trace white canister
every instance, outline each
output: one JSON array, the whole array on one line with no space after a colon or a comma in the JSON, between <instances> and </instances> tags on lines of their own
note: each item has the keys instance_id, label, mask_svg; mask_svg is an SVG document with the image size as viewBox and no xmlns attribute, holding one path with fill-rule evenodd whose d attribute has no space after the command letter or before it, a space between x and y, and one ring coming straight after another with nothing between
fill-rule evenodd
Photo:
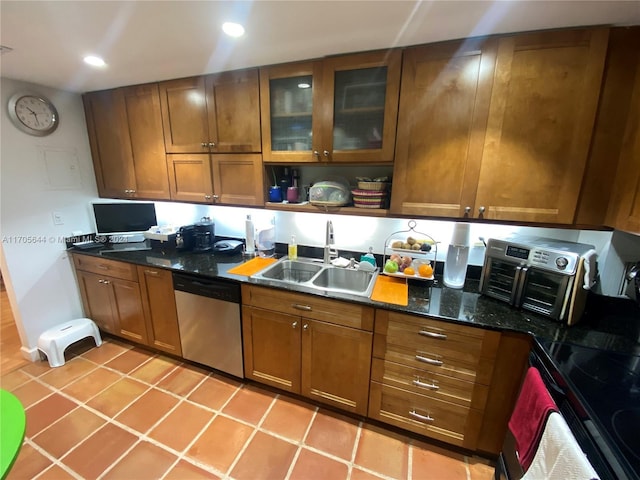
<instances>
[{"instance_id":1,"label":"white canister","mask_svg":"<svg viewBox=\"0 0 640 480\"><path fill-rule=\"evenodd\" d=\"M456 223L448 250L444 268L443 282L447 287L460 289L464 286L466 275L469 251L470 224L466 223Z\"/></svg>"}]
</instances>

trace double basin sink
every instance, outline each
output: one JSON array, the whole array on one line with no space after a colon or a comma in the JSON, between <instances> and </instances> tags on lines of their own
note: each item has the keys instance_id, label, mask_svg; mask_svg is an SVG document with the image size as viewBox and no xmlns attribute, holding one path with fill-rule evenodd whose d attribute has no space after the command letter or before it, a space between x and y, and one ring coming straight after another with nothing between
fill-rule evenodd
<instances>
[{"instance_id":1,"label":"double basin sink","mask_svg":"<svg viewBox=\"0 0 640 480\"><path fill-rule=\"evenodd\" d=\"M295 286L295 289L351 296L366 297L370 296L378 274L377 270L372 272L350 268L343 268L324 263L320 260L300 257L294 260L285 257L255 274L250 278L275 286Z\"/></svg>"}]
</instances>

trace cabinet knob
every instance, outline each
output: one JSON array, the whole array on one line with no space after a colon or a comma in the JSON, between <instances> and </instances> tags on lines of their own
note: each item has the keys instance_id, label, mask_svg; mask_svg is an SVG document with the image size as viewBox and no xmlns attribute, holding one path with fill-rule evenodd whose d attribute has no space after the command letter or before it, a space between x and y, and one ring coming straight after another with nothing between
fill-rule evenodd
<instances>
[{"instance_id":1,"label":"cabinet knob","mask_svg":"<svg viewBox=\"0 0 640 480\"><path fill-rule=\"evenodd\" d=\"M294 330L297 326L298 322L296 321L295 320L292 324L292 327Z\"/></svg>"},{"instance_id":2,"label":"cabinet knob","mask_svg":"<svg viewBox=\"0 0 640 480\"><path fill-rule=\"evenodd\" d=\"M464 209L464 211L465 215L469 215L471 212L471 208L470 206L466 206Z\"/></svg>"},{"instance_id":3,"label":"cabinet knob","mask_svg":"<svg viewBox=\"0 0 640 480\"><path fill-rule=\"evenodd\" d=\"M317 158L315 159L319 159L320 153L319 154L318 150L314 150L313 153L313 155Z\"/></svg>"},{"instance_id":4,"label":"cabinet knob","mask_svg":"<svg viewBox=\"0 0 640 480\"><path fill-rule=\"evenodd\" d=\"M202 142L201 145L204 148L208 148L209 144L206 142Z\"/></svg>"},{"instance_id":5,"label":"cabinet knob","mask_svg":"<svg viewBox=\"0 0 640 480\"><path fill-rule=\"evenodd\" d=\"M219 196L214 194L212 197L214 201L217 201L219 198Z\"/></svg>"},{"instance_id":6,"label":"cabinet knob","mask_svg":"<svg viewBox=\"0 0 640 480\"><path fill-rule=\"evenodd\" d=\"M209 201L210 199L211 201L211 195L206 195L204 196L205 200Z\"/></svg>"},{"instance_id":7,"label":"cabinet knob","mask_svg":"<svg viewBox=\"0 0 640 480\"><path fill-rule=\"evenodd\" d=\"M309 327L309 325L305 323L303 326L303 330L306 331L308 331Z\"/></svg>"},{"instance_id":8,"label":"cabinet knob","mask_svg":"<svg viewBox=\"0 0 640 480\"><path fill-rule=\"evenodd\" d=\"M483 215L485 212L485 208L484 206L480 206L478 210L479 214L479 216L483 216Z\"/></svg>"},{"instance_id":9,"label":"cabinet knob","mask_svg":"<svg viewBox=\"0 0 640 480\"><path fill-rule=\"evenodd\" d=\"M329 151L325 150L324 149L323 154L325 157L329 157L330 153Z\"/></svg>"},{"instance_id":10,"label":"cabinet knob","mask_svg":"<svg viewBox=\"0 0 640 480\"><path fill-rule=\"evenodd\" d=\"M214 142L210 142L209 141L208 146L212 148L216 146L216 143Z\"/></svg>"}]
</instances>

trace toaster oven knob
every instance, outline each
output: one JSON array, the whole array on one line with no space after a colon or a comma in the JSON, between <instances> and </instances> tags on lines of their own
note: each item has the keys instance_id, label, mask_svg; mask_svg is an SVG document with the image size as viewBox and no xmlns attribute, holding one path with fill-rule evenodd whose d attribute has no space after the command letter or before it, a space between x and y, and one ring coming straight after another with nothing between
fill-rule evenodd
<instances>
[{"instance_id":1,"label":"toaster oven knob","mask_svg":"<svg viewBox=\"0 0 640 480\"><path fill-rule=\"evenodd\" d=\"M564 270L567 266L568 264L568 260L564 257L558 257L555 262L557 266L560 270Z\"/></svg>"}]
</instances>

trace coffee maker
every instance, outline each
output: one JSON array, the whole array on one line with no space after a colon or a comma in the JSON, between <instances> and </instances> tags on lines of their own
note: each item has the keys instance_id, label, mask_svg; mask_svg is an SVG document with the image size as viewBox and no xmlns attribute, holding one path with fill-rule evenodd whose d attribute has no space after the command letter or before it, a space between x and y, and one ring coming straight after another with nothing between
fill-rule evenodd
<instances>
[{"instance_id":1,"label":"coffee maker","mask_svg":"<svg viewBox=\"0 0 640 480\"><path fill-rule=\"evenodd\" d=\"M200 222L194 224L194 252L202 252L209 251L212 249L215 242L215 228L214 224L209 217L203 217Z\"/></svg>"},{"instance_id":2,"label":"coffee maker","mask_svg":"<svg viewBox=\"0 0 640 480\"><path fill-rule=\"evenodd\" d=\"M190 251L194 249L195 243L195 225L187 225L179 228L179 229L176 233L176 250L183 251Z\"/></svg>"}]
</instances>

